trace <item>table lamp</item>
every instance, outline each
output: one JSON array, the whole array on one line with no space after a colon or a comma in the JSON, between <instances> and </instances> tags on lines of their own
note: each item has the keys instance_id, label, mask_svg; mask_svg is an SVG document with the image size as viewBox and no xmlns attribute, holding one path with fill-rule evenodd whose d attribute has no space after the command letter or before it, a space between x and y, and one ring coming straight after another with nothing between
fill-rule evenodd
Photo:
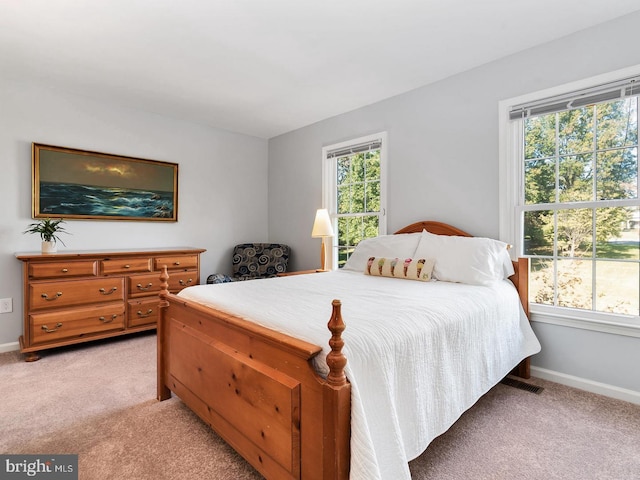
<instances>
[{"instance_id":1,"label":"table lamp","mask_svg":"<svg viewBox=\"0 0 640 480\"><path fill-rule=\"evenodd\" d=\"M330 217L327 209L317 209L312 231L312 237L316 238L320 237L322 241L321 246L321 271L327 271L326 264L326 248L325 239L334 235L333 229Z\"/></svg>"}]
</instances>

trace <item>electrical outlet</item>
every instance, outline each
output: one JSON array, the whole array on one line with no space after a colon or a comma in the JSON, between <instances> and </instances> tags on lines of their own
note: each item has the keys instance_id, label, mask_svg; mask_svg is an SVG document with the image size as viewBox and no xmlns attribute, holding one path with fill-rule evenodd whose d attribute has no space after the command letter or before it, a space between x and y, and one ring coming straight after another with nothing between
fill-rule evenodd
<instances>
[{"instance_id":1,"label":"electrical outlet","mask_svg":"<svg viewBox=\"0 0 640 480\"><path fill-rule=\"evenodd\" d=\"M13 311L12 304L12 298L3 298L5 299L0 299L0 313L9 313Z\"/></svg>"}]
</instances>

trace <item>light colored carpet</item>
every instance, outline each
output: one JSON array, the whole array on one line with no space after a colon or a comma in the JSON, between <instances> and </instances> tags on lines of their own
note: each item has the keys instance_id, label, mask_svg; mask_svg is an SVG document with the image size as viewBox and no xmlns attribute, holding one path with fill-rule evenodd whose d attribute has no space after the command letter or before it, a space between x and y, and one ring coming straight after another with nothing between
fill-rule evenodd
<instances>
[{"instance_id":1,"label":"light colored carpet","mask_svg":"<svg viewBox=\"0 0 640 480\"><path fill-rule=\"evenodd\" d=\"M15 352L0 355L0 373L3 387L0 396L0 452L13 454L78 453L79 457L79 478L85 480L133 480L258 479L263 478L216 435L177 398L162 402L156 401L156 337L154 333L45 352L38 362L27 363Z\"/></svg>"},{"instance_id":2,"label":"light colored carpet","mask_svg":"<svg viewBox=\"0 0 640 480\"><path fill-rule=\"evenodd\" d=\"M79 477L84 480L124 479L128 480L259 479L260 475L228 446L176 398L163 402L155 401L156 361L155 334L146 334L44 352L40 361L27 364L17 352L0 354L0 452L18 454L79 453ZM509 479L620 480L640 479L640 406L603 397L533 378L530 382L546 388L540 395L502 385L495 386L447 432L432 443L425 453L409 464L415 480Z\"/></svg>"}]
</instances>

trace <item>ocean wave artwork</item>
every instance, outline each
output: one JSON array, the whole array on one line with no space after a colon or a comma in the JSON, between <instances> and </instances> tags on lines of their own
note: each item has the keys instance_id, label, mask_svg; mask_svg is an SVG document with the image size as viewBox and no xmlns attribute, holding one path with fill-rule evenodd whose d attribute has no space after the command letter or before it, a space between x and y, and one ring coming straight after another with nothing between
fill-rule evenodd
<instances>
[{"instance_id":1,"label":"ocean wave artwork","mask_svg":"<svg viewBox=\"0 0 640 480\"><path fill-rule=\"evenodd\" d=\"M147 218L172 218L174 214L173 192L139 190L117 187L109 187L50 182L41 182L39 196L41 214L53 216L60 215L105 216Z\"/></svg>"}]
</instances>

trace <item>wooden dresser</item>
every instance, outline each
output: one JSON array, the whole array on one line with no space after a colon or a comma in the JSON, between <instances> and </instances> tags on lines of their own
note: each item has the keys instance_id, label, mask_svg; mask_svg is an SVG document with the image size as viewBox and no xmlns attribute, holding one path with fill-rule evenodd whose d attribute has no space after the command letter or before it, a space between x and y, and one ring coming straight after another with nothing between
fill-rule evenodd
<instances>
[{"instance_id":1,"label":"wooden dresser","mask_svg":"<svg viewBox=\"0 0 640 480\"><path fill-rule=\"evenodd\" d=\"M24 319L23 334L20 338L20 349L26 356L26 362L40 359L36 352L46 349L152 329L156 328L160 269L166 264L170 272L169 289L173 294L188 286L199 284L200 274L200 254L206 250L187 247L113 251L72 251L50 254L32 253L16 254L16 258L23 262L24 306Z\"/></svg>"}]
</instances>

